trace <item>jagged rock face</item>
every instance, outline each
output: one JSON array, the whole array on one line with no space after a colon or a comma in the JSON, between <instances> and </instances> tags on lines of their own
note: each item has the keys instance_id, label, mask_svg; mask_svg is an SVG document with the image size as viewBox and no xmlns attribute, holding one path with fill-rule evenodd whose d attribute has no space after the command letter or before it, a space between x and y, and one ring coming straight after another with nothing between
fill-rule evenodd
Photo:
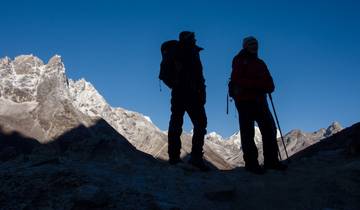
<instances>
[{"instance_id":1,"label":"jagged rock face","mask_svg":"<svg viewBox=\"0 0 360 210\"><path fill-rule=\"evenodd\" d=\"M151 160L149 156L136 150L129 142L106 122L102 119L89 114L79 108L81 104L76 100L76 95L71 87L65 74L65 68L60 56L53 56L46 65L39 59L31 55L18 56L12 61L8 58L1 59L0 62L0 90L1 94L0 101L0 154L10 154L3 157L9 157L21 155L23 152L15 148L27 147L26 151L33 157L41 156L52 157L56 157L62 155L80 160L84 159L109 160L114 161L119 160L123 163L128 162L142 162ZM24 142L25 141L32 142L31 144ZM23 142L17 141L22 138Z\"/></svg>"},{"instance_id":2,"label":"jagged rock face","mask_svg":"<svg viewBox=\"0 0 360 210\"><path fill-rule=\"evenodd\" d=\"M322 128L317 131L311 133L300 131L302 130L293 130L288 133L284 136L284 139L286 146L289 155L292 155L304 149L309 146L314 144L320 141L337 133L343 129L341 125L337 122L333 122L327 129L323 128ZM282 145L281 143L281 145L280 150L283 155L284 158L285 156L285 151Z\"/></svg>"},{"instance_id":3,"label":"jagged rock face","mask_svg":"<svg viewBox=\"0 0 360 210\"><path fill-rule=\"evenodd\" d=\"M100 117L104 119L114 128L128 139L130 143L134 145L138 149L159 158L166 158L166 153L167 149L166 144L166 135L150 122L147 117L141 114L120 108L112 108L91 84L83 79L77 81L69 80L70 90L70 94L74 101L73 102L76 107L84 114L93 117Z\"/></svg>"},{"instance_id":4,"label":"jagged rock face","mask_svg":"<svg viewBox=\"0 0 360 210\"><path fill-rule=\"evenodd\" d=\"M167 140L167 134L162 131L151 122L150 118L139 113L123 109L123 108L112 108L91 84L83 79L77 81L69 80L70 94L74 101L73 102L78 109L86 115L94 117L100 117L104 119L121 134L128 139L129 142L139 150L152 155L154 157L164 160L168 160L167 147L168 147ZM229 169L230 165L217 153L213 149L210 143L205 143L204 149L205 153L205 158L218 168L225 169ZM188 155L191 151L191 135L184 133L182 136L182 149L181 154L183 157Z\"/></svg>"},{"instance_id":5,"label":"jagged rock face","mask_svg":"<svg viewBox=\"0 0 360 210\"><path fill-rule=\"evenodd\" d=\"M336 133L341 132L339 131L343 130L343 128L340 124L339 122L333 122L326 130L325 134L322 136L326 138L327 137L329 137Z\"/></svg>"},{"instance_id":6,"label":"jagged rock face","mask_svg":"<svg viewBox=\"0 0 360 210\"><path fill-rule=\"evenodd\" d=\"M93 121L83 114L74 107L69 92L67 78L65 74L65 69L60 56L53 56L46 65L41 60L34 56L30 55L17 56L12 62L8 57L0 60L0 90L1 96L0 121L2 126L10 130L15 130L23 134L36 139L42 142L48 142L74 127L81 125L90 125Z\"/></svg>"},{"instance_id":7,"label":"jagged rock face","mask_svg":"<svg viewBox=\"0 0 360 210\"><path fill-rule=\"evenodd\" d=\"M25 102L34 101L36 96L36 88L39 81L39 76L41 71L40 66L43 66L43 63L38 59L32 56L18 56L13 62L7 57L0 60L0 96L2 97L18 103Z\"/></svg>"}]
</instances>

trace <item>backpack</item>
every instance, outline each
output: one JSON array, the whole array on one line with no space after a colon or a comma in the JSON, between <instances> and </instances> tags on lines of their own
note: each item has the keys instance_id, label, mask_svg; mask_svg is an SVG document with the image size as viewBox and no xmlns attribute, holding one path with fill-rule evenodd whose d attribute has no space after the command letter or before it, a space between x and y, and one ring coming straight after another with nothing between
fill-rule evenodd
<instances>
[{"instance_id":1,"label":"backpack","mask_svg":"<svg viewBox=\"0 0 360 210\"><path fill-rule=\"evenodd\" d=\"M176 40L171 40L164 42L161 46L161 50L162 60L160 65L160 69L159 78L162 81L171 89L174 85L176 81L176 75L175 56L176 50L178 46L178 41Z\"/></svg>"},{"instance_id":2,"label":"backpack","mask_svg":"<svg viewBox=\"0 0 360 210\"><path fill-rule=\"evenodd\" d=\"M235 99L236 96L239 92L239 88L230 77L229 81L228 82L228 96L229 96L234 99ZM244 69L248 69L248 62L246 59L243 64L244 64ZM231 74L232 76L232 73Z\"/></svg>"},{"instance_id":3,"label":"backpack","mask_svg":"<svg viewBox=\"0 0 360 210\"><path fill-rule=\"evenodd\" d=\"M231 99L230 100L231 103L234 98L235 100L235 92L236 87L234 83L231 79L231 77L228 82L228 91L226 101L226 114L230 113L229 112L229 97L233 98Z\"/></svg>"}]
</instances>

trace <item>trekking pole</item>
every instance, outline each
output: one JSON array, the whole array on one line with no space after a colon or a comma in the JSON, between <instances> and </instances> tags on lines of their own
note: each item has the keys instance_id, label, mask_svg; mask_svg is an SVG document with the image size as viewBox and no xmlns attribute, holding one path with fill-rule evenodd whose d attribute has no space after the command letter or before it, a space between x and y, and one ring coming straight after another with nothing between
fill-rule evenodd
<instances>
[{"instance_id":1,"label":"trekking pole","mask_svg":"<svg viewBox=\"0 0 360 210\"><path fill-rule=\"evenodd\" d=\"M161 81L159 78L159 86L160 92L162 92Z\"/></svg>"},{"instance_id":2,"label":"trekking pole","mask_svg":"<svg viewBox=\"0 0 360 210\"><path fill-rule=\"evenodd\" d=\"M226 103L226 114L230 113L229 112L229 94L227 94Z\"/></svg>"},{"instance_id":3,"label":"trekking pole","mask_svg":"<svg viewBox=\"0 0 360 210\"><path fill-rule=\"evenodd\" d=\"M280 132L281 138L284 148L287 159L289 159L286 146L284 141L282 132L280 126L277 115L275 109L275 108L272 97L271 93L268 94L272 105L273 111L276 121L278 128ZM280 155L280 150L279 153Z\"/></svg>"}]
</instances>

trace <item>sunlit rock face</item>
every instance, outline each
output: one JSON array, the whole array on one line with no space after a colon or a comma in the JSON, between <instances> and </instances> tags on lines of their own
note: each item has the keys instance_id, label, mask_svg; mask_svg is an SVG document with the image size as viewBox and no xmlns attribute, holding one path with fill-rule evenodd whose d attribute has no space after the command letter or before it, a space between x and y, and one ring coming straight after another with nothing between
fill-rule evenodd
<instances>
[{"instance_id":1,"label":"sunlit rock face","mask_svg":"<svg viewBox=\"0 0 360 210\"><path fill-rule=\"evenodd\" d=\"M73 104L70 94L68 81L65 72L65 68L60 56L56 55L50 59L48 63L46 64L38 58L32 55L21 55L12 60L6 57L0 60L0 93L1 95L0 118L2 126L8 129L18 131L25 135L32 137L42 142L48 142L74 127L81 125L90 125L92 120L77 109Z\"/></svg>"},{"instance_id":2,"label":"sunlit rock face","mask_svg":"<svg viewBox=\"0 0 360 210\"><path fill-rule=\"evenodd\" d=\"M121 165L131 163L138 164L154 160L150 155L140 152L100 116L88 113L81 108L82 103L77 100L83 99L76 94L82 87L75 86L73 81L69 80L65 73L65 68L60 56L55 55L46 64L37 57L30 55L21 55L12 60L6 57L0 60L0 94L0 153L3 159L16 158L26 153L26 158L35 161L48 161L48 159L63 157L75 160L120 161ZM97 109L94 103L92 109ZM102 112L106 112L105 108Z\"/></svg>"},{"instance_id":3,"label":"sunlit rock face","mask_svg":"<svg viewBox=\"0 0 360 210\"><path fill-rule=\"evenodd\" d=\"M167 152L168 144L167 133L161 130L155 125L154 125L149 117L137 112L131 111L118 107L111 107L91 83L86 81L84 78L77 81L69 80L69 85L70 93L74 106L84 114L93 117L99 117L105 120L115 129L121 134L128 139L129 142L139 150L149 154L156 158L163 160L168 160L168 156ZM205 157L211 164L221 169L230 169L231 167L221 156L221 154L216 153L213 148L211 142L206 142L204 147ZM182 147L181 156L183 157L188 156L191 151L191 134L184 133L182 136Z\"/></svg>"}]
</instances>

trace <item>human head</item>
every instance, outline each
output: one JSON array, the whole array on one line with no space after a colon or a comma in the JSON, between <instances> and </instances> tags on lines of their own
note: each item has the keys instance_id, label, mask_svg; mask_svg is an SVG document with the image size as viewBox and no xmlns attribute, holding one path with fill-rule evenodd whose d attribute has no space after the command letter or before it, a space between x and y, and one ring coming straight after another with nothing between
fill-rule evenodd
<instances>
[{"instance_id":1,"label":"human head","mask_svg":"<svg viewBox=\"0 0 360 210\"><path fill-rule=\"evenodd\" d=\"M182 43L186 43L195 45L196 41L195 37L195 33L194 32L186 31L182 31L179 35L179 41Z\"/></svg>"},{"instance_id":2,"label":"human head","mask_svg":"<svg viewBox=\"0 0 360 210\"><path fill-rule=\"evenodd\" d=\"M258 50L258 42L256 38L252 36L248 36L243 39L243 49L244 49L251 53L256 54L257 54Z\"/></svg>"}]
</instances>

